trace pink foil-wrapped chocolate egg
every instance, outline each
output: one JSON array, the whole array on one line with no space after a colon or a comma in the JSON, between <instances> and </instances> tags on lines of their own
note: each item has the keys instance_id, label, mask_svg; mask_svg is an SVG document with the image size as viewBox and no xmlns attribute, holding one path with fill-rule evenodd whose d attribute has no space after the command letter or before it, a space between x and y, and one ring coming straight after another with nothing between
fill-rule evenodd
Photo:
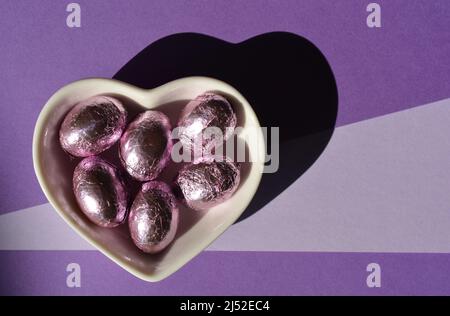
<instances>
[{"instance_id":1,"label":"pink foil-wrapped chocolate egg","mask_svg":"<svg viewBox=\"0 0 450 316\"><path fill-rule=\"evenodd\" d=\"M131 176L140 181L148 181L156 178L166 165L169 160L173 144L171 137L171 126L168 117L164 114L158 111L149 110L142 113L134 120L130 124L122 136L120 140L119 156L124 167Z\"/></svg>"},{"instance_id":2,"label":"pink foil-wrapped chocolate egg","mask_svg":"<svg viewBox=\"0 0 450 316\"><path fill-rule=\"evenodd\" d=\"M99 154L109 148L118 141L125 127L127 113L120 101L114 98L107 96L95 96L77 104L68 112L63 121L59 133L60 143L63 149L70 154L77 157L86 157Z\"/></svg>"},{"instance_id":3,"label":"pink foil-wrapped chocolate egg","mask_svg":"<svg viewBox=\"0 0 450 316\"><path fill-rule=\"evenodd\" d=\"M175 198L169 186L162 182L156 181L152 181L143 184L131 207L128 222L131 235L133 241L138 248L147 253L155 253L159 252L169 245L175 236L178 224L179 212Z\"/></svg>"},{"instance_id":4,"label":"pink foil-wrapped chocolate egg","mask_svg":"<svg viewBox=\"0 0 450 316\"><path fill-rule=\"evenodd\" d=\"M115 227L123 223L126 218L127 212L127 194L124 183L115 167L109 163L97 157L94 156L83 159L76 167L73 175L73 188L76 199L81 210L91 221L100 226L105 227Z\"/></svg>"},{"instance_id":5,"label":"pink foil-wrapped chocolate egg","mask_svg":"<svg viewBox=\"0 0 450 316\"><path fill-rule=\"evenodd\" d=\"M189 102L183 110L178 124L179 138L185 150L192 151L198 151L211 153L212 149L221 145L225 141L230 138L237 123L236 115L230 103L223 96L213 93L208 92L198 96L193 100ZM219 128L223 138L208 136L207 132L208 128Z\"/></svg>"},{"instance_id":6,"label":"pink foil-wrapped chocolate egg","mask_svg":"<svg viewBox=\"0 0 450 316\"><path fill-rule=\"evenodd\" d=\"M187 165L180 170L175 180L175 183L181 192L183 196L185 204L189 207L196 210L206 210L219 204L231 197L238 187L240 180L240 171L238 165L225 156L220 162L213 157L202 157L195 161L191 164Z\"/></svg>"}]
</instances>

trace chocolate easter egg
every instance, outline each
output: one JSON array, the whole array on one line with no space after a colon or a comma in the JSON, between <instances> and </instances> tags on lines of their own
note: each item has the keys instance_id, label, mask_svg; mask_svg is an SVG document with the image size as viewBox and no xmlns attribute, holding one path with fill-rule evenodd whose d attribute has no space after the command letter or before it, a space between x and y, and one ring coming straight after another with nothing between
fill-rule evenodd
<instances>
[{"instance_id":1,"label":"chocolate easter egg","mask_svg":"<svg viewBox=\"0 0 450 316\"><path fill-rule=\"evenodd\" d=\"M125 127L127 114L121 102L114 98L107 96L95 96L75 105L68 113L65 117L62 123L59 134L60 144L65 151L74 156L81 157L86 157L99 154L112 146L120 137Z\"/></svg>"},{"instance_id":2,"label":"chocolate easter egg","mask_svg":"<svg viewBox=\"0 0 450 316\"><path fill-rule=\"evenodd\" d=\"M231 105L226 98L218 94L212 93L204 93L188 103L182 112L181 117L178 123L178 137L182 143L184 149L191 151L206 151L210 152L214 148L221 145L225 141L232 135L237 123L236 115ZM221 134L222 138L216 137L211 137L208 132L216 133L213 128L217 129Z\"/></svg>"},{"instance_id":3,"label":"chocolate easter egg","mask_svg":"<svg viewBox=\"0 0 450 316\"><path fill-rule=\"evenodd\" d=\"M188 207L197 210L206 210L219 204L231 197L239 185L240 179L240 171L238 165L229 159L225 157L220 161L212 157L202 157L193 163L187 165L180 170L176 178L175 183L183 195L184 201Z\"/></svg>"},{"instance_id":4,"label":"chocolate easter egg","mask_svg":"<svg viewBox=\"0 0 450 316\"><path fill-rule=\"evenodd\" d=\"M73 176L73 188L76 199L81 210L91 221L100 226L105 227L114 227L124 222L127 214L127 195L125 186L116 168L109 163L97 157L94 156L83 159L76 167Z\"/></svg>"},{"instance_id":5,"label":"chocolate easter egg","mask_svg":"<svg viewBox=\"0 0 450 316\"><path fill-rule=\"evenodd\" d=\"M124 167L131 176L140 181L146 181L155 179L166 165L170 157L170 153L172 148L171 129L170 121L166 115L158 111L149 110L142 113L134 120L130 124L122 136L120 140L119 156Z\"/></svg>"},{"instance_id":6,"label":"chocolate easter egg","mask_svg":"<svg viewBox=\"0 0 450 316\"><path fill-rule=\"evenodd\" d=\"M143 251L147 253L156 253L168 246L175 236L178 224L179 213L174 195L173 195L169 186L162 182L156 181L152 181L143 184L132 205L130 210L129 221L129 227L132 239L136 246Z\"/></svg>"}]
</instances>

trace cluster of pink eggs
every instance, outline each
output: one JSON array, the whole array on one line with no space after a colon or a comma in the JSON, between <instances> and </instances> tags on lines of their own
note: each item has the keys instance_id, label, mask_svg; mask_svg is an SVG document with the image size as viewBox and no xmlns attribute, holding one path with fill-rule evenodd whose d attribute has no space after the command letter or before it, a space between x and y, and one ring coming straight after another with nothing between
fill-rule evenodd
<instances>
[{"instance_id":1,"label":"cluster of pink eggs","mask_svg":"<svg viewBox=\"0 0 450 316\"><path fill-rule=\"evenodd\" d=\"M128 111L122 102L115 97L99 95L75 104L66 115L60 127L59 139L61 146L70 156L83 158L76 167L73 174L73 191L81 211L94 223L103 227L112 228L127 222L132 240L137 247L147 253L157 253L169 245L175 237L180 217L179 202L183 203L191 209L205 211L227 199L236 191L240 181L240 167L229 158L219 159L211 155L203 156L183 166L171 183L167 183L158 178L163 170L168 166L174 142L170 120L162 111L147 110L140 113L129 122ZM222 145L214 138L203 138L203 132L211 127L220 129L224 136L219 142L226 141L231 135L237 123L236 115L230 102L224 97L215 93L204 93L186 104L177 122L180 133L178 137L184 151L192 152L200 147L200 151L211 152L211 148ZM98 156L118 142L117 153L120 163L116 165ZM122 176L123 172L141 183L138 193L133 197ZM181 194L175 195L174 190Z\"/></svg>"}]
</instances>

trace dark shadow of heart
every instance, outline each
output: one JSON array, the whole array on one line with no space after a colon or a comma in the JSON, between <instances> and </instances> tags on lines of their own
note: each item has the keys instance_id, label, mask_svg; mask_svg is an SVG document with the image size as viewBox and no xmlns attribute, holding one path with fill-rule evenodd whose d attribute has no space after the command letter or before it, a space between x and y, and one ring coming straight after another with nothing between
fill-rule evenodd
<instances>
[{"instance_id":1,"label":"dark shadow of heart","mask_svg":"<svg viewBox=\"0 0 450 316\"><path fill-rule=\"evenodd\" d=\"M175 34L161 39L151 44L130 60L113 78L147 89L151 89L173 80L189 76L208 76L227 82L240 91L253 107L262 126L267 127L279 127L280 153L278 172L264 174L260 186L251 203L238 221L245 219L259 210L276 197L305 172L319 157L329 142L335 127L338 108L338 95L335 79L327 60L317 47L304 38L291 33L281 32L274 32L260 35L236 44L231 43L209 36L193 33ZM266 148L271 149L270 136Z\"/></svg>"}]
</instances>

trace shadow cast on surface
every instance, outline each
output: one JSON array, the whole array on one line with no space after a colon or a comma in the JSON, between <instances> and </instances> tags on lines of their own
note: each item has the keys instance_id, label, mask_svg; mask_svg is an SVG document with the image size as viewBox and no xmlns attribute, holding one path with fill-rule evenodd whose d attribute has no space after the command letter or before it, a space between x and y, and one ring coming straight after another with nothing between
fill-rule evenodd
<instances>
[{"instance_id":1,"label":"shadow cast on surface","mask_svg":"<svg viewBox=\"0 0 450 316\"><path fill-rule=\"evenodd\" d=\"M338 108L338 96L335 78L326 59L317 47L304 38L291 33L281 32L274 32L260 35L240 43L234 44L209 36L193 33L175 34L161 39L149 45L127 63L113 78L147 89L151 89L176 79L191 76L206 76L221 80L235 87L251 104L263 127L279 127L279 168L277 172L264 174L258 190L251 203L238 221L249 217L275 198L306 171L319 157L329 142L335 127ZM266 142L267 150L271 149L270 136Z\"/></svg>"}]
</instances>

